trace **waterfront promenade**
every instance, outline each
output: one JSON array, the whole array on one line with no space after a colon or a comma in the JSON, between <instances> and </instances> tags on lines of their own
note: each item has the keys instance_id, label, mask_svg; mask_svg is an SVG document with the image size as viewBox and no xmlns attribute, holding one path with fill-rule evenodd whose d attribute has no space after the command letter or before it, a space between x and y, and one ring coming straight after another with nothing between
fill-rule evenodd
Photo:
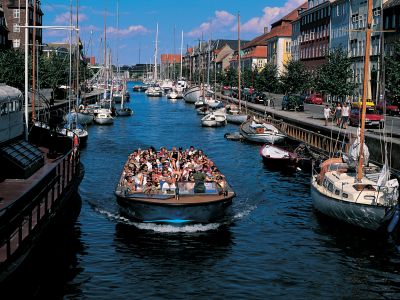
<instances>
[{"instance_id":1,"label":"waterfront promenade","mask_svg":"<svg viewBox=\"0 0 400 300\"><path fill-rule=\"evenodd\" d=\"M323 105L305 104L305 112L285 111L281 111L281 103L283 95L270 94L275 106L266 106L245 101L241 101L242 106L264 117L270 116L275 120L281 120L286 123L294 125L304 129L336 139L343 140L345 135L357 134L357 127L348 126L347 129L340 128L330 122L328 126L324 126L323 111ZM387 117L385 129L384 130L368 128L366 131L366 142L369 148L371 154L371 158L378 163L382 161L382 132L384 131L390 144L392 151L392 167L396 172L400 172L400 161L396 160L396 156L400 153L400 117ZM237 103L237 99L220 94L216 94L219 98Z\"/></svg>"}]
</instances>

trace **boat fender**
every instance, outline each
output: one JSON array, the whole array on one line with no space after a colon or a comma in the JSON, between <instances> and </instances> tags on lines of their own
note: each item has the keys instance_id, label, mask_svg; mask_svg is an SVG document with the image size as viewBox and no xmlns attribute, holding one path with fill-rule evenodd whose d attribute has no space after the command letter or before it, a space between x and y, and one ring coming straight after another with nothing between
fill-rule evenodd
<instances>
[{"instance_id":1,"label":"boat fender","mask_svg":"<svg viewBox=\"0 0 400 300\"><path fill-rule=\"evenodd\" d=\"M388 233L392 233L398 223L400 216L400 208L397 204L395 212L392 218L390 223L389 224L387 229Z\"/></svg>"}]
</instances>

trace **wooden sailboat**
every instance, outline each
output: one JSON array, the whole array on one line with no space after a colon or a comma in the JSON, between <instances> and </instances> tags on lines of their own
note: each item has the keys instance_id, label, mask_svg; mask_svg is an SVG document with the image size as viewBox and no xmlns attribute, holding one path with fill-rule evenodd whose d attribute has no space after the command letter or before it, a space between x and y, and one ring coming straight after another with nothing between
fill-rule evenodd
<instances>
[{"instance_id":1,"label":"wooden sailboat","mask_svg":"<svg viewBox=\"0 0 400 300\"><path fill-rule=\"evenodd\" d=\"M346 159L340 158L332 158L325 161L321 164L321 171L317 174L313 174L311 185L311 194L314 206L317 210L325 215L350 224L363 228L373 230L378 230L382 228L390 222L398 206L398 188L399 184L397 179L391 179L388 165L385 163L382 169L368 163L368 149L364 143L367 90L367 85L369 78L369 65L372 19L372 0L368 0L367 5L368 6L365 49L363 90L361 124L360 133L355 142L351 147L349 155Z\"/></svg>"},{"instance_id":2,"label":"wooden sailboat","mask_svg":"<svg viewBox=\"0 0 400 300\"><path fill-rule=\"evenodd\" d=\"M247 114L242 113L241 110L241 55L240 51L241 47L240 32L240 16L238 13L238 107L230 105L231 106L226 107L226 117L228 122L236 124L241 124L246 121L247 117Z\"/></svg>"},{"instance_id":3,"label":"wooden sailboat","mask_svg":"<svg viewBox=\"0 0 400 300\"><path fill-rule=\"evenodd\" d=\"M133 114L133 110L131 108L127 107L124 106L127 93L126 92L126 79L124 75L123 79L122 86L122 91L120 91L121 102L120 106L121 107L116 109L116 114L119 116L130 116ZM118 41L119 43L119 1L117 1L117 23ZM118 80L120 75L119 60L119 51L117 50L117 66ZM120 47L118 45L117 43L117 49Z\"/></svg>"}]
</instances>

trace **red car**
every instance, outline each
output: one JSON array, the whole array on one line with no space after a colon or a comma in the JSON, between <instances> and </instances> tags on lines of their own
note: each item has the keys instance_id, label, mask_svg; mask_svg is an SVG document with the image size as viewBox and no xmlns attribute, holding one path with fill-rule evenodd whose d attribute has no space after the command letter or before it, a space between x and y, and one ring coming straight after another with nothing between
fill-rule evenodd
<instances>
[{"instance_id":1,"label":"red car","mask_svg":"<svg viewBox=\"0 0 400 300\"><path fill-rule=\"evenodd\" d=\"M399 115L399 107L396 105L389 103L391 102L384 101L380 101L376 107L376 109L381 113L383 113L385 105L386 105L386 112L387 114L392 116L395 115Z\"/></svg>"},{"instance_id":2,"label":"red car","mask_svg":"<svg viewBox=\"0 0 400 300\"><path fill-rule=\"evenodd\" d=\"M306 96L305 101L307 103L315 104L319 104L319 105L323 104L323 98L321 94L317 93L313 93Z\"/></svg>"},{"instance_id":3,"label":"red car","mask_svg":"<svg viewBox=\"0 0 400 300\"><path fill-rule=\"evenodd\" d=\"M373 107L366 107L366 112L365 125L373 127L384 128L384 117L381 113L380 115L377 110ZM360 109L356 107L351 109L350 114L349 121L351 126L359 126L361 118L361 111Z\"/></svg>"}]
</instances>

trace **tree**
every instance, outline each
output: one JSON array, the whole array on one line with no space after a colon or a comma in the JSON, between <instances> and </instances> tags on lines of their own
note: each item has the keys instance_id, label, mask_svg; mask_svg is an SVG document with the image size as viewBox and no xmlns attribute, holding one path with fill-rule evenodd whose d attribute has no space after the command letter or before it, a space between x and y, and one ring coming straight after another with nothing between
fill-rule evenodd
<instances>
[{"instance_id":1,"label":"tree","mask_svg":"<svg viewBox=\"0 0 400 300\"><path fill-rule=\"evenodd\" d=\"M385 58L385 83L385 87L388 91L390 95L394 100L399 101L400 99L400 41L393 44L391 55Z\"/></svg>"},{"instance_id":2,"label":"tree","mask_svg":"<svg viewBox=\"0 0 400 300\"><path fill-rule=\"evenodd\" d=\"M319 75L315 77L315 87L318 91L323 93L328 94L334 97L344 98L349 95L352 95L356 86L353 79L351 67L352 62L343 49L341 48L336 48L329 53L327 57L327 62L319 68L315 73Z\"/></svg>"},{"instance_id":3,"label":"tree","mask_svg":"<svg viewBox=\"0 0 400 300\"><path fill-rule=\"evenodd\" d=\"M242 72L241 78L241 82L242 86L246 87L250 87L253 86L253 73L251 69L249 68L245 68Z\"/></svg>"},{"instance_id":4,"label":"tree","mask_svg":"<svg viewBox=\"0 0 400 300\"><path fill-rule=\"evenodd\" d=\"M226 86L237 86L238 80L238 76L236 68L232 68L231 66L225 73L225 77L223 83Z\"/></svg>"},{"instance_id":5,"label":"tree","mask_svg":"<svg viewBox=\"0 0 400 300\"><path fill-rule=\"evenodd\" d=\"M310 74L307 70L303 63L300 61L289 60L285 65L285 69L283 73L280 78L282 83L282 88L285 93L291 94L296 93L300 93L306 91L311 85Z\"/></svg>"},{"instance_id":6,"label":"tree","mask_svg":"<svg viewBox=\"0 0 400 300\"><path fill-rule=\"evenodd\" d=\"M0 51L0 82L1 82L21 90L24 88L25 69L24 60L24 55L21 51L10 49L11 50Z\"/></svg>"},{"instance_id":7,"label":"tree","mask_svg":"<svg viewBox=\"0 0 400 300\"><path fill-rule=\"evenodd\" d=\"M69 73L69 61L67 56L59 55L53 53L48 57L43 57L42 60L41 73L42 71L41 78L41 82L42 86L47 87L52 89L54 94L56 90L60 85L68 85Z\"/></svg>"},{"instance_id":8,"label":"tree","mask_svg":"<svg viewBox=\"0 0 400 300\"><path fill-rule=\"evenodd\" d=\"M279 90L279 85L280 85L279 81L277 67L273 64L268 62L260 72L256 72L256 74L255 85L257 90L262 91L268 92L275 93Z\"/></svg>"}]
</instances>

